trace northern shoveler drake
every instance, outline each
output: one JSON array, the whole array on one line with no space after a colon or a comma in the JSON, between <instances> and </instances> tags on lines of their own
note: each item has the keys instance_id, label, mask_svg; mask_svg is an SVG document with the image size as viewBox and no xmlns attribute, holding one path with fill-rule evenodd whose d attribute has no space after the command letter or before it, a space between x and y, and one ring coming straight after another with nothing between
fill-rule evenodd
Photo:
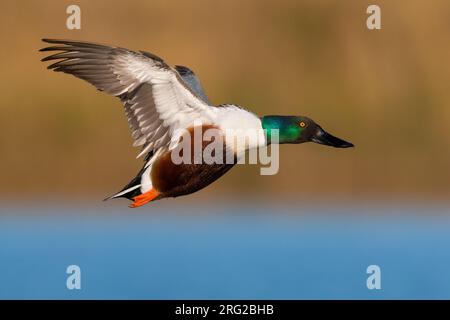
<instances>
[{"instance_id":1,"label":"northern shoveler drake","mask_svg":"<svg viewBox=\"0 0 450 320\"><path fill-rule=\"evenodd\" d=\"M225 174L236 163L186 163L176 164L172 161L171 154L180 141L180 136L174 133L182 129L192 130L200 120L203 129L210 127L216 128L225 135L228 129L254 129L264 133L255 145L245 145L246 150L274 143L270 137L269 130L277 129L279 133L278 143L303 143L308 141L339 148L353 147L353 145L326 132L311 119L303 116L267 116L259 117L239 106L230 104L212 105L205 94L199 80L189 68L181 66L170 67L164 60L154 54L143 51L133 51L123 48L85 42L49 39L42 40L53 45L39 50L46 52L57 52L42 59L42 61L57 60L48 69L71 74L92 84L99 90L117 97L122 101L134 142L133 146L141 146L142 150L137 157L144 156L144 165L137 175L119 192L109 198L123 197L133 201L130 207L139 207L153 200L190 194L204 188Z\"/></svg>"}]
</instances>

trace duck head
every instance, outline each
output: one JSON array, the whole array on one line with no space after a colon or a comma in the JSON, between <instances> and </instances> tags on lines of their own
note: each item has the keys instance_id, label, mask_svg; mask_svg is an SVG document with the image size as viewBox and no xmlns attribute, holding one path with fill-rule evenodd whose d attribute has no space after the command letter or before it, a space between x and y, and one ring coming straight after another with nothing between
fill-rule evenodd
<instances>
[{"instance_id":1,"label":"duck head","mask_svg":"<svg viewBox=\"0 0 450 320\"><path fill-rule=\"evenodd\" d=\"M269 143L272 142L271 137L273 129L278 130L279 138L279 144L298 144L308 142L313 142L324 145L340 148L344 148L355 147L352 143L343 140L328 133L311 119L303 116L278 116L271 115L265 116L261 119L263 129L266 131L266 135Z\"/></svg>"}]
</instances>

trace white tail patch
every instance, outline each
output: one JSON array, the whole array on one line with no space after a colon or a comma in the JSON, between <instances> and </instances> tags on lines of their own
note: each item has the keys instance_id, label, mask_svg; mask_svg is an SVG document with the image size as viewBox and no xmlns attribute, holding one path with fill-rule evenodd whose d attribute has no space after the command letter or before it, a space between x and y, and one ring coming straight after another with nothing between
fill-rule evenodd
<instances>
[{"instance_id":1,"label":"white tail patch","mask_svg":"<svg viewBox=\"0 0 450 320\"><path fill-rule=\"evenodd\" d=\"M116 194L110 197L105 199L106 200L113 199L119 197L123 195L140 187L141 187L140 183L139 185L136 185L131 187Z\"/></svg>"},{"instance_id":2,"label":"white tail patch","mask_svg":"<svg viewBox=\"0 0 450 320\"><path fill-rule=\"evenodd\" d=\"M140 184L141 189L141 193L144 193L149 191L153 188L150 174L151 172L152 165L149 165L146 170L145 170L141 176L141 186Z\"/></svg>"}]
</instances>

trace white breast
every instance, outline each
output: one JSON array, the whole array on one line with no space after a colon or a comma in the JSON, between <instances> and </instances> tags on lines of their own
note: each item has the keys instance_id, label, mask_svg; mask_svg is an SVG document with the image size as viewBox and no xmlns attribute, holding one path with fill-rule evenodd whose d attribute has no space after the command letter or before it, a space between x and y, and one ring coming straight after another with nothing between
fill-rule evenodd
<instances>
[{"instance_id":1,"label":"white breast","mask_svg":"<svg viewBox=\"0 0 450 320\"><path fill-rule=\"evenodd\" d=\"M235 153L239 153L251 149L266 146L266 139L260 118L254 114L246 110L234 105L225 105L215 109L216 117L215 121L214 121L225 134L226 140L226 144L229 148L231 146Z\"/></svg>"}]
</instances>

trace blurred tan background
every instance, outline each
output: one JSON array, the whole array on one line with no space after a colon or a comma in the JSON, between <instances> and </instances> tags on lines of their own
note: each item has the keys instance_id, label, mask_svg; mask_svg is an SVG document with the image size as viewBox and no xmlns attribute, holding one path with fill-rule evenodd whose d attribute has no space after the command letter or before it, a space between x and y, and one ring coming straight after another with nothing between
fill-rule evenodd
<instances>
[{"instance_id":1,"label":"blurred tan background","mask_svg":"<svg viewBox=\"0 0 450 320\"><path fill-rule=\"evenodd\" d=\"M76 78L47 70L38 49L45 45L39 41L44 37L93 41L153 52L170 63L189 66L198 74L210 99L216 104L230 102L241 105L258 114L280 114L305 115L314 119L331 133L355 143L354 150L338 150L312 144L281 146L280 173L274 176L259 176L259 166L239 166L208 188L192 196L189 201L210 201L221 198L233 201L248 197L258 199L310 199L315 198L359 200L366 199L447 199L450 191L450 59L450 2L445 0L387 1L289 1L233 0L149 1L10 1L3 1L0 12L1 57L0 152L0 198L23 201L42 197L71 199L102 198L118 190L134 176L143 163L135 158L139 150L134 148L120 102ZM382 30L371 31L366 28L366 7L374 2L382 9ZM82 30L66 30L66 6L78 3L82 12Z\"/></svg>"}]
</instances>

